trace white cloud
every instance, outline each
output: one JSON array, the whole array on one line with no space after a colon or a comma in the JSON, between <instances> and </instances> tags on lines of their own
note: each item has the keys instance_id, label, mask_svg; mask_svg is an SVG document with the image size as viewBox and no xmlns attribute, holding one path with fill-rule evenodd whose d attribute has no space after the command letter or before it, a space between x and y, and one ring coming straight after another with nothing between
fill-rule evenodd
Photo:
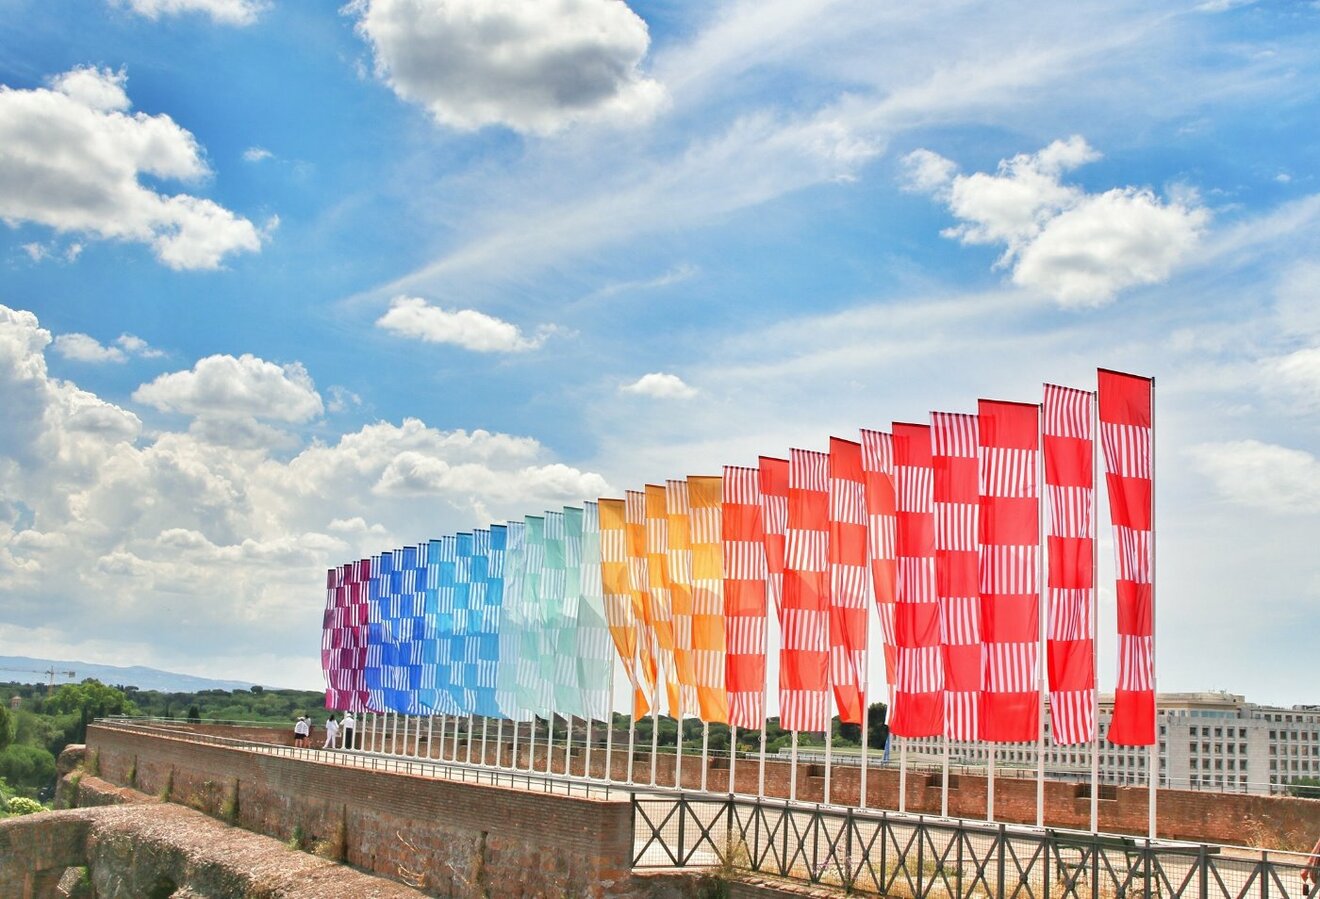
<instances>
[{"instance_id":1,"label":"white cloud","mask_svg":"<svg viewBox=\"0 0 1320 899\"><path fill-rule=\"evenodd\" d=\"M131 113L124 72L83 67L53 77L50 87L25 90L0 85L0 218L12 225L25 220L67 232L150 245L159 261L174 269L215 269L231 254L260 250L262 236L250 221L207 199L186 194L164 195L144 186L141 177L196 182L210 174L195 138L168 116Z\"/></svg>"},{"instance_id":2,"label":"white cloud","mask_svg":"<svg viewBox=\"0 0 1320 899\"><path fill-rule=\"evenodd\" d=\"M279 365L245 353L240 358L229 355L214 355L199 360L192 370L163 374L134 391L133 399L163 411L210 418L251 418L293 423L306 421L323 413L323 405L310 376L300 363Z\"/></svg>"},{"instance_id":3,"label":"white cloud","mask_svg":"<svg viewBox=\"0 0 1320 899\"><path fill-rule=\"evenodd\" d=\"M273 158L273 153L265 148L254 146L246 149L242 155L245 162L256 163Z\"/></svg>"},{"instance_id":4,"label":"white cloud","mask_svg":"<svg viewBox=\"0 0 1320 899\"><path fill-rule=\"evenodd\" d=\"M391 301L390 308L376 323L378 327L400 336L435 343L451 344L479 352L521 352L539 348L553 331L553 327L542 328L534 337L525 337L516 325L478 311L469 309L448 310L429 304L425 299L400 296Z\"/></svg>"},{"instance_id":5,"label":"white cloud","mask_svg":"<svg viewBox=\"0 0 1320 899\"><path fill-rule=\"evenodd\" d=\"M327 391L330 398L327 404L327 410L333 413L342 412L351 407L361 407L362 399L358 394L339 385L331 385Z\"/></svg>"},{"instance_id":6,"label":"white cloud","mask_svg":"<svg viewBox=\"0 0 1320 899\"><path fill-rule=\"evenodd\" d=\"M1196 468L1211 481L1220 495L1236 504L1278 513L1320 514L1320 461L1309 452L1252 440L1230 442L1198 445L1189 451Z\"/></svg>"},{"instance_id":7,"label":"white cloud","mask_svg":"<svg viewBox=\"0 0 1320 899\"><path fill-rule=\"evenodd\" d=\"M467 131L498 123L520 131L548 134L577 121L596 119L646 121L666 99L662 86L643 75L638 68L650 44L646 24L622 0L552 0L492 3L483 0L356 0L347 8L358 17L357 30L372 45L377 73L403 99L424 105L438 122Z\"/></svg>"},{"instance_id":8,"label":"white cloud","mask_svg":"<svg viewBox=\"0 0 1320 899\"><path fill-rule=\"evenodd\" d=\"M188 13L200 13L208 16L218 24L245 26L255 22L259 14L266 6L265 0L111 0L115 5L128 8L145 17L155 20L163 16L178 15Z\"/></svg>"},{"instance_id":9,"label":"white cloud","mask_svg":"<svg viewBox=\"0 0 1320 899\"><path fill-rule=\"evenodd\" d=\"M152 347L143 339L134 335L125 333L116 338L116 344L126 352L144 358L159 358L165 355L164 351Z\"/></svg>"},{"instance_id":10,"label":"white cloud","mask_svg":"<svg viewBox=\"0 0 1320 899\"><path fill-rule=\"evenodd\" d=\"M65 358L76 361L92 363L122 363L127 361L127 355L118 347L106 347L88 335L80 333L71 333L56 336L52 347L54 351Z\"/></svg>"},{"instance_id":11,"label":"white cloud","mask_svg":"<svg viewBox=\"0 0 1320 899\"><path fill-rule=\"evenodd\" d=\"M1060 181L1063 174L1100 157L1079 135L1054 142L1035 154L1021 154L1001 162L996 173L956 174L955 164L928 150L917 150L905 157L907 188L930 193L945 203L960 223L943 233L966 244L1006 246L997 264L1011 269L1014 284L1044 293L1066 307L1102 306L1127 287L1163 282L1195 246L1209 220L1209 214L1191 195L1162 200L1147 188L1123 187L1092 195Z\"/></svg>"},{"instance_id":12,"label":"white cloud","mask_svg":"<svg viewBox=\"0 0 1320 899\"><path fill-rule=\"evenodd\" d=\"M621 387L621 392L664 399L688 399L696 395L697 391L676 375L660 372L654 372L643 375L636 381Z\"/></svg>"},{"instance_id":13,"label":"white cloud","mask_svg":"<svg viewBox=\"0 0 1320 899\"><path fill-rule=\"evenodd\" d=\"M1267 389L1275 385L1280 385L1292 394L1303 409L1310 410L1320 406L1320 347L1308 347L1278 358L1266 360L1264 364L1265 372L1264 384Z\"/></svg>"},{"instance_id":14,"label":"white cloud","mask_svg":"<svg viewBox=\"0 0 1320 899\"><path fill-rule=\"evenodd\" d=\"M239 407L255 414L281 402L311 411L318 400L300 366L274 366L251 357L212 357L149 392L151 401L204 416L189 422L188 430L144 431L132 414L47 373L44 356L52 337L31 313L0 306L0 642L20 636L45 655L45 647L58 647L57 656L109 659L131 647L132 662L197 671L197 658L211 658L216 644L245 647L212 673L304 687L320 682L315 652L287 654L290 641L315 647L325 569L347 559L612 492L600 475L555 460L535 438L484 431L440 430L410 418L398 424L379 422L340 436L331 443L296 441L275 451L264 443L251 416L209 416ZM212 388L221 375L252 394L240 400ZM257 433L257 440L212 439L224 435ZM153 641L143 644L140 634L150 631Z\"/></svg>"}]
</instances>

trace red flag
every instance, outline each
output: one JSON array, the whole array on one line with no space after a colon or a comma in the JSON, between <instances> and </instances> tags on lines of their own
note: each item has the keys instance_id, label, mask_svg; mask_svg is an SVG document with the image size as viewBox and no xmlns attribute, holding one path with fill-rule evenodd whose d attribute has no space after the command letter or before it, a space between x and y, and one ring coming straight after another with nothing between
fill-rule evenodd
<instances>
[{"instance_id":1,"label":"red flag","mask_svg":"<svg viewBox=\"0 0 1320 899\"><path fill-rule=\"evenodd\" d=\"M880 624L885 659L886 683L892 688L896 682L896 650L894 630L894 606L896 594L896 558L895 553L896 501L894 480L892 436L888 433L864 429L861 433L862 441L865 494L867 507L869 552L872 583Z\"/></svg>"},{"instance_id":2,"label":"red flag","mask_svg":"<svg viewBox=\"0 0 1320 899\"><path fill-rule=\"evenodd\" d=\"M945 720L947 737L957 740L979 740L979 726L983 671L978 574L978 420L976 415L932 412L933 494L937 591L941 620L941 638L945 680Z\"/></svg>"},{"instance_id":3,"label":"red flag","mask_svg":"<svg viewBox=\"0 0 1320 899\"><path fill-rule=\"evenodd\" d=\"M896 535L897 591L895 609L896 676L890 731L904 737L938 736L944 732L943 707L944 676L940 644L939 607L936 594L931 437L928 425L894 423L893 440L896 499Z\"/></svg>"},{"instance_id":4,"label":"red flag","mask_svg":"<svg viewBox=\"0 0 1320 899\"><path fill-rule=\"evenodd\" d=\"M978 405L980 457L980 568L981 620L986 664L982 712L982 738L992 742L1023 742L1037 739L1039 726L1038 648L1039 634L1039 567L1040 533L1037 469L1039 461L1039 405L980 400Z\"/></svg>"},{"instance_id":5,"label":"red flag","mask_svg":"<svg viewBox=\"0 0 1320 899\"><path fill-rule=\"evenodd\" d=\"M869 597L867 527L861 446L857 443L832 437L829 446L829 511L830 661L831 679L841 722L855 724L863 723L866 682L867 619Z\"/></svg>"},{"instance_id":6,"label":"red flag","mask_svg":"<svg viewBox=\"0 0 1320 899\"><path fill-rule=\"evenodd\" d=\"M794 449L790 453L782 608L783 631L780 676L780 725L787 730L823 732L829 727L827 695L830 603L828 557L828 457L824 453Z\"/></svg>"},{"instance_id":7,"label":"red flag","mask_svg":"<svg viewBox=\"0 0 1320 899\"><path fill-rule=\"evenodd\" d=\"M1106 738L1112 743L1123 745L1152 745L1155 741L1155 714L1153 632L1154 543L1153 524L1153 379L1100 369L1098 373L1099 419L1116 556L1119 660L1113 714Z\"/></svg>"},{"instance_id":8,"label":"red flag","mask_svg":"<svg viewBox=\"0 0 1320 899\"><path fill-rule=\"evenodd\" d=\"M724 603L728 638L726 662L730 725L744 728L759 728L765 720L764 693L766 674L766 635L767 601L765 541L762 520L759 470L752 468L724 466L721 507L724 563Z\"/></svg>"},{"instance_id":9,"label":"red flag","mask_svg":"<svg viewBox=\"0 0 1320 899\"><path fill-rule=\"evenodd\" d=\"M1048 384L1044 386L1043 443L1046 488L1049 500L1048 541L1048 607L1050 624L1047 643L1052 741L1059 745L1090 742L1094 737L1095 678L1094 673L1095 649L1092 635L1094 608L1094 488L1092 419L1094 410L1094 394L1085 391Z\"/></svg>"}]
</instances>

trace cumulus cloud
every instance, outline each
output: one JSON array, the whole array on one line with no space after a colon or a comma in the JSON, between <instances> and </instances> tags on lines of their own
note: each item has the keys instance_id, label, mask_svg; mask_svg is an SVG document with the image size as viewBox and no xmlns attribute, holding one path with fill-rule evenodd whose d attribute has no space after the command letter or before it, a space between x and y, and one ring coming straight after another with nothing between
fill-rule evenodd
<instances>
[{"instance_id":1,"label":"cumulus cloud","mask_svg":"<svg viewBox=\"0 0 1320 899\"><path fill-rule=\"evenodd\" d=\"M424 105L439 123L467 131L498 123L522 132L551 133L577 121L595 119L648 120L665 101L665 89L638 69L649 48L647 24L620 0L544 0L540 2L491 3L486 0L356 0L347 7L357 18L357 30L373 49L376 73L403 99Z\"/></svg>"},{"instance_id":2,"label":"cumulus cloud","mask_svg":"<svg viewBox=\"0 0 1320 899\"><path fill-rule=\"evenodd\" d=\"M539 348L553 331L553 327L542 328L534 337L525 337L516 325L478 311L469 309L447 310L430 304L424 299L401 296L392 301L389 310L375 323L378 327L400 336L432 343L447 343L478 352L521 352Z\"/></svg>"},{"instance_id":3,"label":"cumulus cloud","mask_svg":"<svg viewBox=\"0 0 1320 899\"><path fill-rule=\"evenodd\" d=\"M942 233L967 245L1002 245L1006 248L996 265L1010 269L1013 283L1048 295L1064 306L1083 307L1104 305L1126 287L1163 282L1195 245L1209 220L1209 214L1192 195L1162 199L1149 189L1127 186L1092 195L1061 180L1064 174L1101 156L1081 136L1055 141L1035 154L1020 154L1001 162L995 173L958 174L956 164L924 148L905 156L905 188L935 195L960 222Z\"/></svg>"},{"instance_id":4,"label":"cumulus cloud","mask_svg":"<svg viewBox=\"0 0 1320 899\"><path fill-rule=\"evenodd\" d=\"M80 333L70 333L56 336L52 345L53 351L67 359L88 363L125 363L131 355L146 358L156 358L164 355L163 351L153 348L144 340L134 335L122 334L112 346L103 345L93 337Z\"/></svg>"},{"instance_id":5,"label":"cumulus cloud","mask_svg":"<svg viewBox=\"0 0 1320 899\"><path fill-rule=\"evenodd\" d=\"M1219 494L1226 499L1239 505L1280 513L1320 514L1320 461L1309 452L1252 440L1234 442L1203 444L1191 449L1190 454L1197 469L1210 480Z\"/></svg>"},{"instance_id":6,"label":"cumulus cloud","mask_svg":"<svg viewBox=\"0 0 1320 899\"><path fill-rule=\"evenodd\" d=\"M137 661L191 671L217 645L243 645L231 663L253 680L304 686L319 681L315 651L290 668L287 640L316 644L326 567L436 535L614 492L600 475L556 460L532 437L491 432L438 429L416 419L373 423L328 442L297 440L276 450L262 440L254 414L275 411L289 419L314 413L318 399L301 366L277 366L252 357L212 357L146 391L152 404L197 415L183 431L166 426L146 433L135 415L48 373L45 358L53 338L32 313L0 306L0 408L5 409L5 427L0 428L0 607L6 611L0 641L22 633L35 653L107 657L107 646L132 649ZM222 434L257 434L251 441L223 440L207 429L223 424ZM238 381L229 395L214 388L220 376ZM159 637L148 647L137 642L148 629ZM221 420L212 410L249 412Z\"/></svg>"},{"instance_id":7,"label":"cumulus cloud","mask_svg":"<svg viewBox=\"0 0 1320 899\"><path fill-rule=\"evenodd\" d=\"M310 376L300 362L281 365L266 361L250 354L237 357L230 355L215 355L200 359L191 370L163 374L134 391L133 399L162 411L214 418L250 418L293 423L306 421L323 413L323 404Z\"/></svg>"},{"instance_id":8,"label":"cumulus cloud","mask_svg":"<svg viewBox=\"0 0 1320 899\"><path fill-rule=\"evenodd\" d=\"M114 5L125 8L152 20L167 16L189 13L199 13L208 16L217 23L242 26L254 23L266 4L261 0L111 0Z\"/></svg>"},{"instance_id":9,"label":"cumulus cloud","mask_svg":"<svg viewBox=\"0 0 1320 899\"><path fill-rule=\"evenodd\" d=\"M173 269L217 269L231 254L259 251L263 237L253 223L210 200L187 194L164 195L144 185L141 178L198 182L210 173L195 137L165 114L132 113L124 73L82 66L52 78L49 87L26 90L0 85L0 218L10 224L31 222L67 232L149 245L160 262Z\"/></svg>"},{"instance_id":10,"label":"cumulus cloud","mask_svg":"<svg viewBox=\"0 0 1320 899\"><path fill-rule=\"evenodd\" d=\"M621 387L620 392L664 399L687 399L696 395L697 391L676 375L660 372L654 372L643 375L636 381Z\"/></svg>"}]
</instances>

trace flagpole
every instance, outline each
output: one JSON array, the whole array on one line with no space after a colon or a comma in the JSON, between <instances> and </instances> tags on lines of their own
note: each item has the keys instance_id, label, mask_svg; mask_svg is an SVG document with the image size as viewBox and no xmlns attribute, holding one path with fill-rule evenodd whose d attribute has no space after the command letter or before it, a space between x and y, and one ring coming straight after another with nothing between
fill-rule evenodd
<instances>
[{"instance_id":1,"label":"flagpole","mask_svg":"<svg viewBox=\"0 0 1320 899\"><path fill-rule=\"evenodd\" d=\"M632 708L629 718L629 729L626 784L634 784L634 761L637 708L637 702L641 687L635 686L630 679L633 694L632 703ZM641 628L636 628L633 651L633 670L635 674L639 671L639 655L641 635Z\"/></svg>"},{"instance_id":2,"label":"flagpole","mask_svg":"<svg viewBox=\"0 0 1320 899\"><path fill-rule=\"evenodd\" d=\"M391 715L392 719L391 723L390 744L390 754L395 755L399 753L397 751L398 747L398 715L397 711L391 710Z\"/></svg>"},{"instance_id":3,"label":"flagpole","mask_svg":"<svg viewBox=\"0 0 1320 899\"><path fill-rule=\"evenodd\" d=\"M1156 527L1155 474L1155 379L1151 377L1151 422L1150 453L1151 475L1151 526L1150 535L1151 554L1150 567L1151 649L1152 730L1152 741L1148 748L1148 826L1149 838L1153 840L1157 835L1156 819L1157 809L1158 765L1158 695L1155 660L1156 634L1155 576L1156 560Z\"/></svg>"},{"instance_id":4,"label":"flagpole","mask_svg":"<svg viewBox=\"0 0 1320 899\"><path fill-rule=\"evenodd\" d=\"M790 800L796 801L797 797L797 777L798 733L797 729L792 731L791 754L790 785Z\"/></svg>"},{"instance_id":5,"label":"flagpole","mask_svg":"<svg viewBox=\"0 0 1320 899\"><path fill-rule=\"evenodd\" d=\"M987 805L986 818L987 822L994 822L995 795L995 779L996 757L997 752L995 744L991 743L988 750L987 771Z\"/></svg>"},{"instance_id":6,"label":"flagpole","mask_svg":"<svg viewBox=\"0 0 1320 899\"><path fill-rule=\"evenodd\" d=\"M428 759L432 757L432 753L434 748L433 735L434 715L428 715L427 739L428 749Z\"/></svg>"},{"instance_id":7,"label":"flagpole","mask_svg":"<svg viewBox=\"0 0 1320 899\"><path fill-rule=\"evenodd\" d=\"M458 738L460 718L457 714L453 717L454 725L454 732L452 744L451 761L458 762Z\"/></svg>"},{"instance_id":8,"label":"flagpole","mask_svg":"<svg viewBox=\"0 0 1320 899\"><path fill-rule=\"evenodd\" d=\"M480 757L482 766L488 764L487 760L488 742L488 729L489 717L483 714L482 719L483 723L481 739L481 750Z\"/></svg>"},{"instance_id":9,"label":"flagpole","mask_svg":"<svg viewBox=\"0 0 1320 899\"><path fill-rule=\"evenodd\" d=\"M1036 827L1043 827L1044 817L1045 722L1047 691L1046 657L1047 611L1045 560L1044 555L1047 543L1045 539L1044 496L1043 407L1037 406L1037 479L1036 483L1038 514L1038 543L1037 566L1038 588L1038 657L1037 662L1038 702L1037 770L1036 799Z\"/></svg>"},{"instance_id":10,"label":"flagpole","mask_svg":"<svg viewBox=\"0 0 1320 899\"><path fill-rule=\"evenodd\" d=\"M1092 552L1092 579L1090 601L1090 608L1092 651L1092 710L1090 817L1090 830L1094 833L1098 831L1099 753L1100 746L1099 723L1098 656L1098 495L1096 485L1096 476L1099 471L1099 448L1098 391L1091 394L1092 477L1091 520Z\"/></svg>"},{"instance_id":11,"label":"flagpole","mask_svg":"<svg viewBox=\"0 0 1320 899\"><path fill-rule=\"evenodd\" d=\"M859 773L859 806L864 809L867 807L868 757L869 735L869 708L864 687L861 698L861 765ZM869 660L869 644L868 646L868 662Z\"/></svg>"},{"instance_id":12,"label":"flagpole","mask_svg":"<svg viewBox=\"0 0 1320 899\"><path fill-rule=\"evenodd\" d=\"M701 775L700 788L702 792L707 792L709 762L708 758L709 738L709 722L703 721L702 755L701 766Z\"/></svg>"},{"instance_id":13,"label":"flagpole","mask_svg":"<svg viewBox=\"0 0 1320 899\"><path fill-rule=\"evenodd\" d=\"M898 811L903 814L906 810L906 790L907 768L906 762L907 746L907 740L904 738L900 738L900 760L899 793ZM891 739L893 739L892 732L891 733Z\"/></svg>"},{"instance_id":14,"label":"flagpole","mask_svg":"<svg viewBox=\"0 0 1320 899\"><path fill-rule=\"evenodd\" d=\"M683 718L681 710L677 720L676 751L676 757L674 781L674 785L676 789L682 789L682 775L681 777L682 765L683 723Z\"/></svg>"},{"instance_id":15,"label":"flagpole","mask_svg":"<svg viewBox=\"0 0 1320 899\"><path fill-rule=\"evenodd\" d=\"M571 756L572 734L572 723L573 717L571 714L566 716L565 739L566 743L564 757L564 766L563 773L566 777L571 775Z\"/></svg>"},{"instance_id":16,"label":"flagpole","mask_svg":"<svg viewBox=\"0 0 1320 899\"><path fill-rule=\"evenodd\" d=\"M728 788L728 792L733 795L736 791L737 731L737 725L729 724L730 746Z\"/></svg>"},{"instance_id":17,"label":"flagpole","mask_svg":"<svg viewBox=\"0 0 1320 899\"><path fill-rule=\"evenodd\" d=\"M468 717L466 756L466 763L471 765L472 759L472 749L475 726L475 717L471 712Z\"/></svg>"},{"instance_id":18,"label":"flagpole","mask_svg":"<svg viewBox=\"0 0 1320 899\"><path fill-rule=\"evenodd\" d=\"M947 730L948 723L946 718L945 729L942 739L941 817L948 818L948 790L949 768L949 740Z\"/></svg>"},{"instance_id":19,"label":"flagpole","mask_svg":"<svg viewBox=\"0 0 1320 899\"><path fill-rule=\"evenodd\" d=\"M414 729L414 751L413 755L419 757L420 755L420 739L421 735L420 720L420 715L416 719L416 723Z\"/></svg>"}]
</instances>

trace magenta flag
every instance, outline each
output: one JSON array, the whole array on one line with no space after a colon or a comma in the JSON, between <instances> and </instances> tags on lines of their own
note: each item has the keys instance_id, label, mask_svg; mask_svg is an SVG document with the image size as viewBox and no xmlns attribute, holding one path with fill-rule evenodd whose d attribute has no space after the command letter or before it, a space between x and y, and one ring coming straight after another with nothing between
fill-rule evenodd
<instances>
[{"instance_id":1,"label":"magenta flag","mask_svg":"<svg viewBox=\"0 0 1320 899\"><path fill-rule=\"evenodd\" d=\"M982 636L985 656L982 738L992 742L1025 742L1037 739L1039 726L1038 652L1039 648L1039 568L1040 534L1038 469L1039 459L1039 405L982 400L978 404L980 491L980 585Z\"/></svg>"},{"instance_id":2,"label":"magenta flag","mask_svg":"<svg viewBox=\"0 0 1320 899\"><path fill-rule=\"evenodd\" d=\"M1048 607L1047 662L1049 678L1052 742L1063 745L1091 742L1095 733L1095 650L1093 638L1094 593L1094 447L1092 429L1095 395L1086 391L1048 384L1044 385L1043 440L1045 479L1049 510L1047 539L1048 559Z\"/></svg>"},{"instance_id":3,"label":"magenta flag","mask_svg":"<svg viewBox=\"0 0 1320 899\"><path fill-rule=\"evenodd\" d=\"M1098 375L1099 418L1116 558L1117 629L1119 657L1113 714L1107 736L1109 742L1121 745L1152 745L1155 741L1155 684L1153 633L1154 549L1153 510L1153 379L1099 369Z\"/></svg>"}]
</instances>

